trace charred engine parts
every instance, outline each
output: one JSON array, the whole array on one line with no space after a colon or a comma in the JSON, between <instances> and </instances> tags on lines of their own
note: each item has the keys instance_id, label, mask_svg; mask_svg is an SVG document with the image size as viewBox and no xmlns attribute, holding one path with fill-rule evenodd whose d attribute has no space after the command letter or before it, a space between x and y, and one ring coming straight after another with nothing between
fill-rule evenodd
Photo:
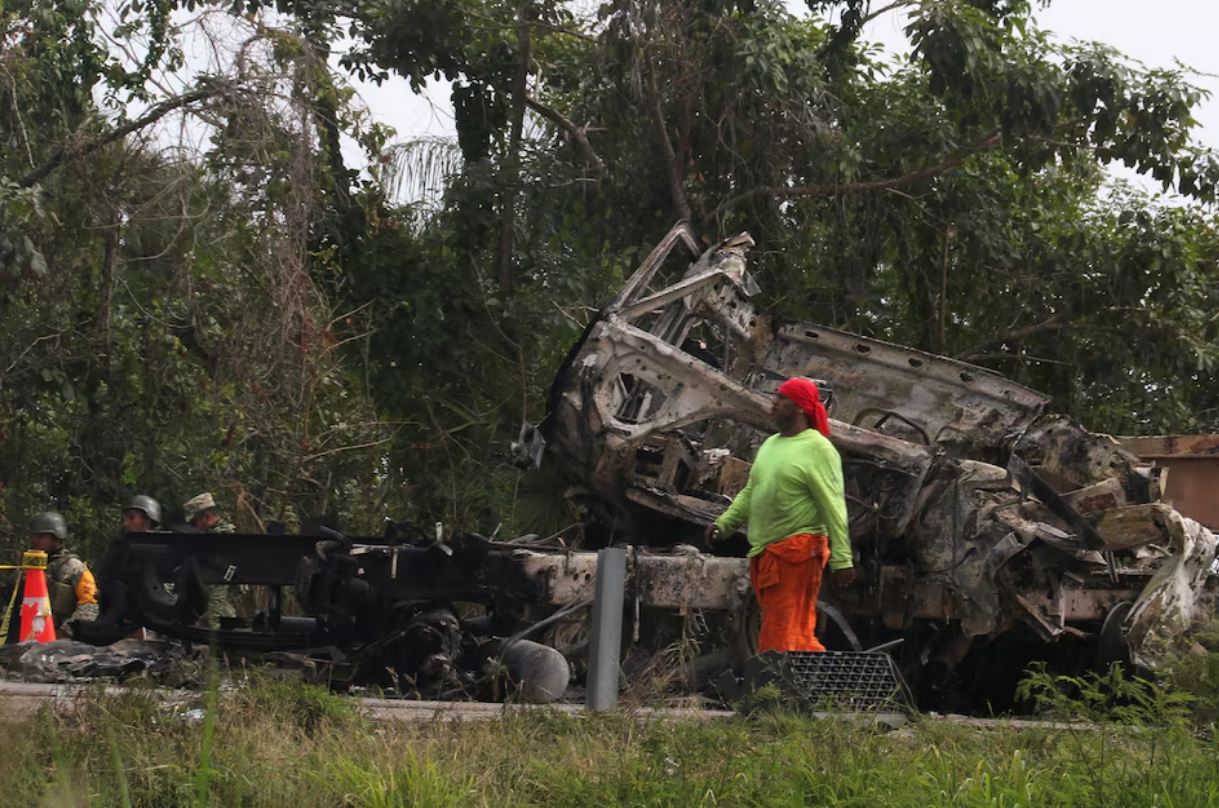
<instances>
[{"instance_id":1,"label":"charred engine parts","mask_svg":"<svg viewBox=\"0 0 1219 808\"><path fill-rule=\"evenodd\" d=\"M573 660L583 656L579 622L586 620L596 581L596 552L547 552L510 542L495 542L473 533L452 535L442 546L417 531L387 539L333 535L128 533L116 538L99 576L102 612L96 621L79 625L75 636L88 643L105 646L144 626L163 636L249 655L303 655L324 665L329 680L360 679L421 697L477 698L513 696L529 701L550 702L564 696L572 671L565 654L536 640L575 620L577 630L566 649ZM623 611L658 609L676 613L692 610L740 609L749 586L743 560L712 557L693 552L655 553L631 550L628 555L628 590ZM205 613L214 587L257 586L265 593L265 604L251 619L221 618L217 626L206 626ZM290 587L305 616L283 614L284 594ZM482 614L462 620L457 604Z\"/></svg>"},{"instance_id":2,"label":"charred engine parts","mask_svg":"<svg viewBox=\"0 0 1219 808\"><path fill-rule=\"evenodd\" d=\"M497 653L523 698L552 701L565 691L569 672L563 655L522 638L501 649L494 637L508 637L521 629L520 605L546 603L546 584L511 556L518 550L474 534L457 534L441 546L419 534L407 541L329 536L133 533L116 538L101 575L101 614L96 621L80 625L77 637L99 645L115 641L141 625L167 637L246 653L294 652L326 657L365 679L420 695L474 695L491 680L484 670ZM266 606L252 619L221 618L217 627L202 624L212 587L265 586ZM283 592L290 586L307 617L282 615ZM482 621L461 621L455 603L476 604L488 614Z\"/></svg>"}]
</instances>

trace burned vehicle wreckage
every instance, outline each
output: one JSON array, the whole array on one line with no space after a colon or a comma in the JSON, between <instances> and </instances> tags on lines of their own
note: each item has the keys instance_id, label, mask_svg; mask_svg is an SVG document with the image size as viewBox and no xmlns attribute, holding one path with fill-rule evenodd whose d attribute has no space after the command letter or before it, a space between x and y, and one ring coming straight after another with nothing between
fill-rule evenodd
<instances>
[{"instance_id":1,"label":"burned vehicle wreckage","mask_svg":"<svg viewBox=\"0 0 1219 808\"><path fill-rule=\"evenodd\" d=\"M768 407L777 385L793 375L816 379L826 393L833 441L842 455L858 582L846 589L823 588L818 631L829 648L859 650L902 638L893 655L924 705L983 708L1010 702L1016 679L1029 661L1042 659L1072 670L1122 659L1151 667L1166 647L1211 607L1215 536L1162 500L1163 474L1107 436L1091 433L1065 417L1045 414L1048 398L983 368L815 325L773 322L750 301L759 291L746 266L750 237L743 234L703 251L689 228L680 223L666 236L580 338L554 382L545 422L525 427L511 451L518 465L556 471L597 523L587 543L629 543L625 638L656 653L686 639L686 682L697 687L748 656L758 623L739 535L708 555L691 546L744 485L754 451L771 430ZM491 660L504 663L511 678L545 683L533 700L551 700L567 686L567 662L586 650L587 616L596 570L596 554L529 537L501 543L473 534L431 536L402 522L375 539L341 536L128 534L116 540L101 576L102 616L80 628L86 642L109 643L141 624L167 636L244 651L305 653L423 695L476 694ZM217 632L197 626L211 585L269 586L267 607L251 620L222 622ZM305 616L287 616L280 605L289 586ZM481 616L462 620L459 603L479 604Z\"/></svg>"}]
</instances>

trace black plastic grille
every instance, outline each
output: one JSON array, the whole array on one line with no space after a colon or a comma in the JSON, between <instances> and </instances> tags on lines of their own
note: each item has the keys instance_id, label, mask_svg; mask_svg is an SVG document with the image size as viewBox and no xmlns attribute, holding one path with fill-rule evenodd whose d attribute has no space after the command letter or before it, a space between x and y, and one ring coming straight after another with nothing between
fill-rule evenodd
<instances>
[{"instance_id":1,"label":"black plastic grille","mask_svg":"<svg viewBox=\"0 0 1219 808\"><path fill-rule=\"evenodd\" d=\"M898 669L890 657L882 652L867 653L827 651L823 652L790 652L775 655L770 665L778 667L774 672L815 708L842 710L907 710L911 707L908 691Z\"/></svg>"}]
</instances>

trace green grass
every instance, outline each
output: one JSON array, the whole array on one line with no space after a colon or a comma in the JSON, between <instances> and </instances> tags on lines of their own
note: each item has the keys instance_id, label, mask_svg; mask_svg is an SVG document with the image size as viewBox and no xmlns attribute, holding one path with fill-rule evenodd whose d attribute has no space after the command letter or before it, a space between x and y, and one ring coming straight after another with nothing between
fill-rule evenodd
<instances>
[{"instance_id":1,"label":"green grass","mask_svg":"<svg viewBox=\"0 0 1219 808\"><path fill-rule=\"evenodd\" d=\"M714 806L1219 806L1219 750L1189 720L1175 696L1145 687L1142 703L1125 693L1096 696L1108 681L1057 680L1044 676L1029 690L1060 718L1103 718L1108 722L1093 730L978 728L925 720L893 734L766 709L732 720L663 722L627 715L586 715L509 711L499 721L371 724L356 712L355 703L315 688L255 677L236 690L199 694L205 718L187 716L185 707L168 708L151 692L84 696L69 710L12 720L0 735L0 805L41 806L421 806Z\"/></svg>"}]
</instances>

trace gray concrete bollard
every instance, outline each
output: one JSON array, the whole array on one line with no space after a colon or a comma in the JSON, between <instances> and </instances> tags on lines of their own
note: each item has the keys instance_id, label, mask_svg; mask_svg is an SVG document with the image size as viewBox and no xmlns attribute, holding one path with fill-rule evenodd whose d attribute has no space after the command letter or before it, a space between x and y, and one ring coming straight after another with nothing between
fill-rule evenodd
<instances>
[{"instance_id":1,"label":"gray concrete bollard","mask_svg":"<svg viewBox=\"0 0 1219 808\"><path fill-rule=\"evenodd\" d=\"M586 701L586 709L596 711L616 710L618 697L623 610L625 591L627 552L625 548L608 548L598 551L597 568L590 642L590 662Z\"/></svg>"}]
</instances>

